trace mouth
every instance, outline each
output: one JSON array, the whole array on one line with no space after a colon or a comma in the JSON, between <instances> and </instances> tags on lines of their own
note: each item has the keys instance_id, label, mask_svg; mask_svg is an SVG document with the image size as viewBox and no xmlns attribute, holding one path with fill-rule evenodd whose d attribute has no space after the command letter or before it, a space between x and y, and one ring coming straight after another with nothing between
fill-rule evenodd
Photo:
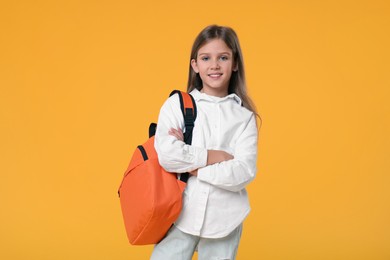
<instances>
[{"instance_id":1,"label":"mouth","mask_svg":"<svg viewBox=\"0 0 390 260\"><path fill-rule=\"evenodd\" d=\"M224 74L222 73L211 73L213 74L208 74L209 77L215 79L219 78Z\"/></svg>"}]
</instances>

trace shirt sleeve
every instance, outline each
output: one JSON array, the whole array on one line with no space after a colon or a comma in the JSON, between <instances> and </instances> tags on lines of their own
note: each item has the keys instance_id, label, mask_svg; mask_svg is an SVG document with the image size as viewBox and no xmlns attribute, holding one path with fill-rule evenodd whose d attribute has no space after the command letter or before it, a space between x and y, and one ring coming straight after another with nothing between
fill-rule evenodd
<instances>
[{"instance_id":1,"label":"shirt sleeve","mask_svg":"<svg viewBox=\"0 0 390 260\"><path fill-rule=\"evenodd\" d=\"M253 114L244 130L238 139L236 147L234 151L234 159L211 165L198 169L198 173L197 176L199 180L209 183L217 187L234 192L237 192L241 190L254 179L257 170L256 166L257 158L258 130L257 128L255 115Z\"/></svg>"},{"instance_id":2,"label":"shirt sleeve","mask_svg":"<svg viewBox=\"0 0 390 260\"><path fill-rule=\"evenodd\" d=\"M206 165L207 161L207 149L185 144L183 141L179 140L175 137L168 134L168 131L172 128L185 130L184 119L180 107L180 103L178 93L168 98L161 108L158 121L155 137L155 148L158 155L159 163L165 170L169 172L182 173L191 171Z\"/></svg>"}]
</instances>

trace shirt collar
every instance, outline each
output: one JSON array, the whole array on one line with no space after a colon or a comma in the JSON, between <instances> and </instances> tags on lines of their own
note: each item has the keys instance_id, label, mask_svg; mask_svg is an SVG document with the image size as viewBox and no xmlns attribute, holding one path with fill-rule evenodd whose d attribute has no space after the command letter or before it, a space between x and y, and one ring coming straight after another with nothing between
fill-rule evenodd
<instances>
[{"instance_id":1,"label":"shirt collar","mask_svg":"<svg viewBox=\"0 0 390 260\"><path fill-rule=\"evenodd\" d=\"M229 99L232 99L237 102L241 107L242 103L242 102L241 98L234 93L228 95L224 97L219 97L211 96L207 94L201 92L197 89L196 88L189 93L194 97L195 101L204 100L205 100L217 103L222 102Z\"/></svg>"}]
</instances>

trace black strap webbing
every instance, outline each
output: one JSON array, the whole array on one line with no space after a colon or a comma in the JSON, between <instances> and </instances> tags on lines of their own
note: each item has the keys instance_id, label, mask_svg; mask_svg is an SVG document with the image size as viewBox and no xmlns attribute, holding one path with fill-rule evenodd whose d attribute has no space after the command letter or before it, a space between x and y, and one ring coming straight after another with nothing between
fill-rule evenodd
<instances>
[{"instance_id":1,"label":"black strap webbing","mask_svg":"<svg viewBox=\"0 0 390 260\"><path fill-rule=\"evenodd\" d=\"M179 95L180 105L184 120L185 128L184 137L184 141L187 145L192 143L192 137L194 125L197 115L197 110L195 101L192 95L188 93L182 92L178 90L175 90L171 92L170 96L177 94ZM191 99L193 106L193 108L189 107L185 107L185 105L183 99L183 94L185 95L189 95ZM182 173L180 176L180 180L186 183L188 181L189 177L189 173Z\"/></svg>"},{"instance_id":2,"label":"black strap webbing","mask_svg":"<svg viewBox=\"0 0 390 260\"><path fill-rule=\"evenodd\" d=\"M142 155L144 161L148 160L148 157L146 151L142 145L139 145L137 148L139 149Z\"/></svg>"}]
</instances>

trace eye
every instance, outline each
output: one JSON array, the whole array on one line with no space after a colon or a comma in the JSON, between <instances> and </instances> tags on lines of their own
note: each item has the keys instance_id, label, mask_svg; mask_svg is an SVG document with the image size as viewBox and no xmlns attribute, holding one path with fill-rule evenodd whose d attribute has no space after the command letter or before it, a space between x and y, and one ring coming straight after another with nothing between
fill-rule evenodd
<instances>
[{"instance_id":1,"label":"eye","mask_svg":"<svg viewBox=\"0 0 390 260\"><path fill-rule=\"evenodd\" d=\"M222 56L221 55L220 60L225 61L229 60L229 57L227 56Z\"/></svg>"},{"instance_id":2,"label":"eye","mask_svg":"<svg viewBox=\"0 0 390 260\"><path fill-rule=\"evenodd\" d=\"M207 56L202 56L201 59L203 61L208 61L209 59L209 57Z\"/></svg>"}]
</instances>

